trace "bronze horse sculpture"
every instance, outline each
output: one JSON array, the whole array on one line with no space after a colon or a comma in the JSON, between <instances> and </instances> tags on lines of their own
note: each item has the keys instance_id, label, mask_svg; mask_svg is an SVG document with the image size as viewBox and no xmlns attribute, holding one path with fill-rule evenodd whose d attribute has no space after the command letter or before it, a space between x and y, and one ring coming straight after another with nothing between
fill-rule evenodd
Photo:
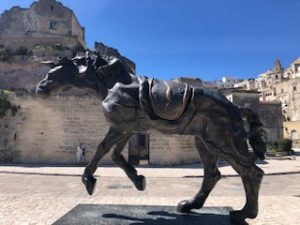
<instances>
[{"instance_id":1,"label":"bronze horse sculpture","mask_svg":"<svg viewBox=\"0 0 300 225\"><path fill-rule=\"evenodd\" d=\"M108 132L99 145L92 159L85 169L82 179L88 193L92 196L95 186L96 180L93 176L101 159L113 147L111 158L115 164L122 168L138 190L145 190L145 177L137 173L136 169L127 162L121 153L129 139L135 132L154 129L167 134L194 135L196 147L204 167L204 178L201 189L192 199L179 202L177 206L177 212L187 213L194 209L202 208L205 201L217 182L222 177L216 165L219 158L225 159L241 177L246 195L246 202L242 210L230 211L230 217L233 222L244 223L246 218L255 218L258 213L258 198L260 186L264 172L256 166L252 154L248 151L247 138L252 147L256 158L264 159L265 145L260 137L259 129L262 125L256 113L249 109L236 106L216 90L201 88L190 86L177 80L169 81L162 81L134 75L131 70L119 61L115 59L108 62L101 57L87 55L86 57L78 57L71 59L64 58L55 63L47 62L52 68L47 74L45 78L38 83L36 90L37 94L46 96L64 91L72 87L80 88L95 95L102 99L103 113L110 125ZM250 128L249 133L245 131L243 118L247 119Z\"/></svg>"}]
</instances>

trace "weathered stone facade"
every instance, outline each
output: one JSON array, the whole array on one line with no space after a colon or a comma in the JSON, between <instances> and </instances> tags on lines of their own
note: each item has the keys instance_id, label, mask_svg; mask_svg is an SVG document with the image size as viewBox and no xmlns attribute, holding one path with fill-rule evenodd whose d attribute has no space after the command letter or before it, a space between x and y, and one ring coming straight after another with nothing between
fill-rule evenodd
<instances>
[{"instance_id":1,"label":"weathered stone facade","mask_svg":"<svg viewBox=\"0 0 300 225\"><path fill-rule=\"evenodd\" d=\"M257 90L260 94L260 100L263 101L270 102L274 101L282 103L282 112L284 116L283 119L285 121L300 121L300 114L299 110L300 104L300 58L297 58L288 68L284 69L278 59L276 60L272 69L264 73L259 75L257 79L255 79L255 86L252 81L246 80L235 85L235 87L239 87L248 90Z\"/></svg>"},{"instance_id":2,"label":"weathered stone facade","mask_svg":"<svg viewBox=\"0 0 300 225\"><path fill-rule=\"evenodd\" d=\"M79 23L73 11L54 0L39 0L38 2L34 2L29 8L21 8L16 6L11 9L4 12L0 18L0 44L5 48L15 50L21 47L32 50L40 45L47 45L60 44L61 47L73 48L85 46L84 28Z\"/></svg>"},{"instance_id":3,"label":"weathered stone facade","mask_svg":"<svg viewBox=\"0 0 300 225\"><path fill-rule=\"evenodd\" d=\"M76 152L78 144L83 142L86 147L86 151L85 162L89 161L94 153L97 146L106 133L109 125L105 120L102 111L102 106L100 100L94 97L62 96L55 96L48 99L42 99L31 96L16 96L12 95L9 100L21 107L16 116L13 117L9 115L0 120L0 162L33 163L72 164L76 162ZM185 163L192 163L199 162L199 157L195 149L194 138L190 136L164 135L155 131L150 131L148 159L148 163L154 165L173 165ZM130 158L130 154L135 153L134 149L130 149L127 145L124 151L125 158ZM109 153L102 161L103 164L111 163ZM136 147L133 142L132 147Z\"/></svg>"},{"instance_id":4,"label":"weathered stone facade","mask_svg":"<svg viewBox=\"0 0 300 225\"><path fill-rule=\"evenodd\" d=\"M212 83L216 88L220 89L229 88L229 89L234 87L235 84L241 81L242 80L238 79L228 76L223 76L221 80L218 80L212 81Z\"/></svg>"},{"instance_id":5,"label":"weathered stone facade","mask_svg":"<svg viewBox=\"0 0 300 225\"><path fill-rule=\"evenodd\" d=\"M225 90L223 91L227 98L235 104L241 106L248 107L257 112L263 125L263 128L266 132L264 137L266 142L272 143L283 137L283 130L281 102L261 102L259 99L259 93L256 91L237 90L233 89L234 90Z\"/></svg>"},{"instance_id":6,"label":"weathered stone facade","mask_svg":"<svg viewBox=\"0 0 300 225\"><path fill-rule=\"evenodd\" d=\"M295 147L299 148L300 146L300 121L286 121L284 122L283 123L284 128L283 130L284 138L288 138L292 140L293 140L293 147Z\"/></svg>"},{"instance_id":7,"label":"weathered stone facade","mask_svg":"<svg viewBox=\"0 0 300 225\"><path fill-rule=\"evenodd\" d=\"M255 86L253 86L253 82L251 80L251 85L244 85L248 81L244 81L240 83L235 85L235 87L239 87L248 90L256 90L260 92L260 100L266 102L272 103L273 102L280 102L282 110L283 130L283 135L285 138L289 138L293 139L294 146L300 146L300 128L299 130L300 112L299 110L300 106L300 58L294 60L288 68L283 68L279 59L276 60L272 69L266 72L259 75L257 79L255 79Z\"/></svg>"},{"instance_id":8,"label":"weathered stone facade","mask_svg":"<svg viewBox=\"0 0 300 225\"><path fill-rule=\"evenodd\" d=\"M14 60L14 62L0 62L0 89L16 90L24 92L33 92L37 83L42 79L49 70L49 67L43 65L39 62L32 61L26 60Z\"/></svg>"}]
</instances>

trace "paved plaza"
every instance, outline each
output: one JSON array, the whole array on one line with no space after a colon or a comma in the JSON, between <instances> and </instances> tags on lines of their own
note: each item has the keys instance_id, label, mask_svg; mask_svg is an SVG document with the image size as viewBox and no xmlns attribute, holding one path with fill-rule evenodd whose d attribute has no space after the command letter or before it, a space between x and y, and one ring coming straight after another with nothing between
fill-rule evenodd
<instances>
[{"instance_id":1,"label":"paved plaza","mask_svg":"<svg viewBox=\"0 0 300 225\"><path fill-rule=\"evenodd\" d=\"M36 165L0 165L0 225L23 225L52 224L79 205L85 204L100 205L106 204L121 205L150 205L175 206L181 200L192 197L199 190L203 177L203 171L200 165L194 165L174 168L138 167L138 171L147 177L147 186L145 191L141 192L136 190L122 171L116 167L99 167L97 174L98 182L94 196L89 196L86 192L80 178L84 167L41 166ZM300 221L300 156L293 160L268 160L258 165L265 170L266 174L262 184L259 203L260 207L259 216L254 220L246 221L251 225L298 225ZM220 169L223 177L209 197L205 206L210 207L231 207L235 209L241 208L245 202L244 191L240 179L232 169L227 164L221 164Z\"/></svg>"}]
</instances>

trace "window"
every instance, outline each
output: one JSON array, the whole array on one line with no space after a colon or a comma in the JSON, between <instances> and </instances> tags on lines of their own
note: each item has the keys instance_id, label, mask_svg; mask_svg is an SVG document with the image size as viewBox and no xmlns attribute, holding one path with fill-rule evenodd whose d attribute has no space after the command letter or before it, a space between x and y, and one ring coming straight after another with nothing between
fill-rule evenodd
<instances>
[{"instance_id":1,"label":"window","mask_svg":"<svg viewBox=\"0 0 300 225\"><path fill-rule=\"evenodd\" d=\"M293 86L293 91L297 91L297 86Z\"/></svg>"},{"instance_id":2,"label":"window","mask_svg":"<svg viewBox=\"0 0 300 225\"><path fill-rule=\"evenodd\" d=\"M296 130L292 130L291 133L291 139L293 140L298 139L297 131Z\"/></svg>"},{"instance_id":3,"label":"window","mask_svg":"<svg viewBox=\"0 0 300 225\"><path fill-rule=\"evenodd\" d=\"M49 23L49 29L56 30L57 30L58 22L54 20L50 20Z\"/></svg>"}]
</instances>

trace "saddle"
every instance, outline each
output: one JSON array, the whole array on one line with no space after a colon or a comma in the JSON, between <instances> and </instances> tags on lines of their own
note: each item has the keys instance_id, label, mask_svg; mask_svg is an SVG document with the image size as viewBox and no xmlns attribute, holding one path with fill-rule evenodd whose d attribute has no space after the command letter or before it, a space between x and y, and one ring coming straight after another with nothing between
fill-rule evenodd
<instances>
[{"instance_id":1,"label":"saddle","mask_svg":"<svg viewBox=\"0 0 300 225\"><path fill-rule=\"evenodd\" d=\"M147 82L149 82L149 96L153 111L155 115L161 118L168 120L175 120L179 118L183 113L187 105L191 95L191 89L189 85L178 80L165 81L163 80L151 79Z\"/></svg>"}]
</instances>

